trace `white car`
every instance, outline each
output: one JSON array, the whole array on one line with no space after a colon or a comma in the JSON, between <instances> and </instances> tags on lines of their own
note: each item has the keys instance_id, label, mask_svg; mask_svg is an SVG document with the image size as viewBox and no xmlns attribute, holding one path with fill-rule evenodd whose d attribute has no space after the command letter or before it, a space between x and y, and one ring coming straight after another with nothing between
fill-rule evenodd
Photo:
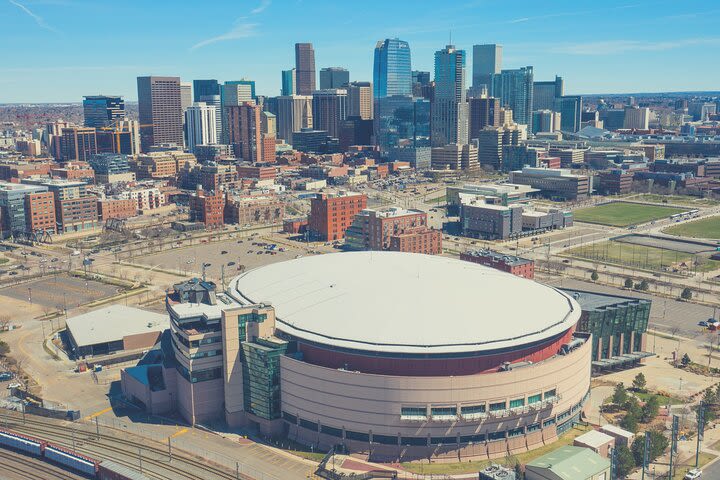
<instances>
[{"instance_id":1,"label":"white car","mask_svg":"<svg viewBox=\"0 0 720 480\"><path fill-rule=\"evenodd\" d=\"M702 478L702 470L697 468L694 468L686 473L687 474L683 477L684 479L685 480L696 480Z\"/></svg>"}]
</instances>

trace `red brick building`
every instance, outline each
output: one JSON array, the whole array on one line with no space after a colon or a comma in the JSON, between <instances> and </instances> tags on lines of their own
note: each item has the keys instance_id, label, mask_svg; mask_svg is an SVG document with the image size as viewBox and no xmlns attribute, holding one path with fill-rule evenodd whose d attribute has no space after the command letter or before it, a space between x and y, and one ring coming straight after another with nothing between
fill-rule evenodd
<instances>
[{"instance_id":1,"label":"red brick building","mask_svg":"<svg viewBox=\"0 0 720 480\"><path fill-rule=\"evenodd\" d=\"M352 249L361 250L386 250L430 254L440 254L442 250L442 235L440 231L430 229L427 224L427 213L419 210L407 210L394 207L378 211L374 210L365 210L356 215L352 225L347 232L346 245Z\"/></svg>"},{"instance_id":2,"label":"red brick building","mask_svg":"<svg viewBox=\"0 0 720 480\"><path fill-rule=\"evenodd\" d=\"M37 193L30 193L25 196L25 214L27 230L31 232L35 232L42 231L52 233L57 233L57 228L56 219L54 194L51 192L41 192Z\"/></svg>"},{"instance_id":3,"label":"red brick building","mask_svg":"<svg viewBox=\"0 0 720 480\"><path fill-rule=\"evenodd\" d=\"M107 220L112 218L123 219L137 215L137 200L130 199L104 198L106 199L98 199L97 203L99 219L103 220Z\"/></svg>"},{"instance_id":4,"label":"red brick building","mask_svg":"<svg viewBox=\"0 0 720 480\"><path fill-rule=\"evenodd\" d=\"M461 253L460 259L483 265L529 279L534 279L534 261L516 256L507 255L491 250L477 250Z\"/></svg>"},{"instance_id":5,"label":"red brick building","mask_svg":"<svg viewBox=\"0 0 720 480\"><path fill-rule=\"evenodd\" d=\"M220 228L224 225L224 216L225 198L222 192L207 192L201 189L197 189L195 193L191 195L189 201L190 221L203 223L207 229Z\"/></svg>"},{"instance_id":6,"label":"red brick building","mask_svg":"<svg viewBox=\"0 0 720 480\"><path fill-rule=\"evenodd\" d=\"M248 165L237 165L237 171L239 178L250 178L262 180L271 179L276 179L276 171L275 167L268 166Z\"/></svg>"},{"instance_id":7,"label":"red brick building","mask_svg":"<svg viewBox=\"0 0 720 480\"><path fill-rule=\"evenodd\" d=\"M367 196L363 194L340 192L336 194L320 194L316 197L311 199L311 210L309 218L309 230L311 237L324 241L340 240L345 238L345 232L353 222L355 216L367 207Z\"/></svg>"}]
</instances>

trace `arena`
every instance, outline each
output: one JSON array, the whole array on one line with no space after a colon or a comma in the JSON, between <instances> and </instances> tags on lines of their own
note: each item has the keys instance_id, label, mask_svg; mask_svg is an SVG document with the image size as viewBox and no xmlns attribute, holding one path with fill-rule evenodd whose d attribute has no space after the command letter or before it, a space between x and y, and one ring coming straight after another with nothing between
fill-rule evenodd
<instances>
[{"instance_id":1,"label":"arena","mask_svg":"<svg viewBox=\"0 0 720 480\"><path fill-rule=\"evenodd\" d=\"M575 332L582 311L574 298L554 288L473 263L437 256L391 252L355 252L310 256L260 267L234 278L224 291L216 292L214 283L196 279L177 285L166 301L171 328L152 358L123 371L122 386L124 396L155 414L176 411L191 424L224 420L229 427L254 428L267 435L294 440L324 452L334 448L379 461L484 459L518 453L548 444L579 419L589 394L592 346L588 335Z\"/></svg>"},{"instance_id":2,"label":"arena","mask_svg":"<svg viewBox=\"0 0 720 480\"><path fill-rule=\"evenodd\" d=\"M590 343L573 336L581 309L571 297L550 287L472 263L435 256L385 252L362 252L315 256L276 264L247 272L233 281L231 294L244 304L270 303L276 311L276 335L294 345L295 354L280 358L281 409L289 438L324 449L337 445L353 452L364 452L377 461L437 457L495 457L523 451L548 443L577 420L590 388Z\"/></svg>"}]
</instances>

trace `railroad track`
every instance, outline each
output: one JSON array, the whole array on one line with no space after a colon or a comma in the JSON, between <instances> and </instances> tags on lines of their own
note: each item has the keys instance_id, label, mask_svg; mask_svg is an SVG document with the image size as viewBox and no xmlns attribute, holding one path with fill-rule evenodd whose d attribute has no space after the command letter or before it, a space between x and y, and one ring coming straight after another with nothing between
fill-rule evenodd
<instances>
[{"instance_id":1,"label":"railroad track","mask_svg":"<svg viewBox=\"0 0 720 480\"><path fill-rule=\"evenodd\" d=\"M197 459L180 450L173 450L173 461L169 461L167 448L152 440L136 441L101 433L99 439L95 431L83 429L72 429L76 424L60 425L27 415L25 425L18 416L0 413L4 423L10 421L8 428L70 447L74 439L75 447L79 452L102 459L107 458L137 470L140 462L140 452L142 452L142 463L146 475L162 480L188 479L193 480L198 478L198 472L202 472L202 478L235 480L239 477L225 469L211 464L206 460ZM246 475L240 475L241 479L253 480ZM157 467L148 470L150 466Z\"/></svg>"},{"instance_id":2,"label":"railroad track","mask_svg":"<svg viewBox=\"0 0 720 480\"><path fill-rule=\"evenodd\" d=\"M55 480L78 480L83 478L75 475L70 474L55 466L38 459L32 459L25 455L3 448L0 452L0 471L13 473L14 478L32 480L42 479Z\"/></svg>"}]
</instances>

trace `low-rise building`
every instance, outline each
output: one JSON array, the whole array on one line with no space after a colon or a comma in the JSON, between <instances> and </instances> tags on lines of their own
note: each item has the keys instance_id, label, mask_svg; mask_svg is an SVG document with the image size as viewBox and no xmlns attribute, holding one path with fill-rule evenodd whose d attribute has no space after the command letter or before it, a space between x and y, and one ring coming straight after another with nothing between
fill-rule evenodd
<instances>
[{"instance_id":1,"label":"low-rise building","mask_svg":"<svg viewBox=\"0 0 720 480\"><path fill-rule=\"evenodd\" d=\"M224 210L224 220L226 224L251 225L272 225L279 224L283 219L285 211L285 204L275 195L245 195L235 196L227 195Z\"/></svg>"},{"instance_id":2,"label":"low-rise building","mask_svg":"<svg viewBox=\"0 0 720 480\"><path fill-rule=\"evenodd\" d=\"M596 173L596 190L601 193L607 195L615 195L631 193L634 176L634 173L631 171L620 169L612 169Z\"/></svg>"},{"instance_id":3,"label":"low-rise building","mask_svg":"<svg viewBox=\"0 0 720 480\"><path fill-rule=\"evenodd\" d=\"M506 239L522 232L522 217L523 207L519 205L505 206L485 203L483 198L462 203L460 209L461 228L464 236L485 239Z\"/></svg>"},{"instance_id":4,"label":"low-rise building","mask_svg":"<svg viewBox=\"0 0 720 480\"><path fill-rule=\"evenodd\" d=\"M460 253L460 259L483 265L531 280L534 279L534 260L511 255L507 255L488 249L481 250L472 250Z\"/></svg>"},{"instance_id":5,"label":"low-rise building","mask_svg":"<svg viewBox=\"0 0 720 480\"><path fill-rule=\"evenodd\" d=\"M569 169L553 169L526 167L522 169L510 172L510 183L515 183L529 185L540 190L541 194L552 199L565 200L580 200L585 199L590 195L591 189L591 185L590 178L586 175L576 175L571 173Z\"/></svg>"},{"instance_id":6,"label":"low-rise building","mask_svg":"<svg viewBox=\"0 0 720 480\"><path fill-rule=\"evenodd\" d=\"M198 188L189 198L189 218L190 222L199 222L204 224L206 229L221 228L224 224L224 217L225 197L222 192L205 192L202 188Z\"/></svg>"},{"instance_id":7,"label":"low-rise building","mask_svg":"<svg viewBox=\"0 0 720 480\"><path fill-rule=\"evenodd\" d=\"M573 439L573 446L588 448L601 456L605 458L609 458L612 450L615 448L615 438L599 430L591 430Z\"/></svg>"},{"instance_id":8,"label":"low-rise building","mask_svg":"<svg viewBox=\"0 0 720 480\"><path fill-rule=\"evenodd\" d=\"M363 194L342 191L335 193L322 193L311 199L311 210L309 218L309 232L311 236L322 241L331 241L344 239L346 230L351 226L355 216L367 207L367 196Z\"/></svg>"},{"instance_id":9,"label":"low-rise building","mask_svg":"<svg viewBox=\"0 0 720 480\"><path fill-rule=\"evenodd\" d=\"M407 210L394 207L380 210L366 209L355 216L352 224L346 232L346 244L348 248L356 250L384 250L421 253L434 255L442 253L442 233L427 226L427 213L419 210Z\"/></svg>"},{"instance_id":10,"label":"low-rise building","mask_svg":"<svg viewBox=\"0 0 720 480\"><path fill-rule=\"evenodd\" d=\"M133 199L111 198L97 199L98 216L100 220L105 221L112 218L115 219L123 219L132 217L137 215L137 204Z\"/></svg>"},{"instance_id":11,"label":"low-rise building","mask_svg":"<svg viewBox=\"0 0 720 480\"><path fill-rule=\"evenodd\" d=\"M526 465L525 470L525 480L609 480L611 474L610 461L589 449L575 446L565 446L537 458Z\"/></svg>"}]
</instances>

